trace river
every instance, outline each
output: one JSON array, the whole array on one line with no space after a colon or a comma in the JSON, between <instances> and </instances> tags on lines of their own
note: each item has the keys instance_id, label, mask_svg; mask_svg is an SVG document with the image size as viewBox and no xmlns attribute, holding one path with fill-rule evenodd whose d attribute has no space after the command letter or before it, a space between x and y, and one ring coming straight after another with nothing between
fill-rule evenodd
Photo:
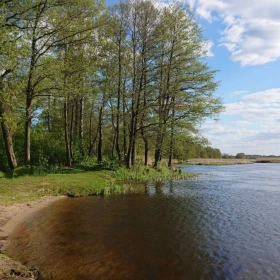
<instances>
[{"instance_id":1,"label":"river","mask_svg":"<svg viewBox=\"0 0 280 280\"><path fill-rule=\"evenodd\" d=\"M127 194L59 200L47 208L40 211L20 225L10 238L11 243L5 252L28 266L37 266L41 272L43 279L47 280L128 279L193 279L280 279L280 164L252 164L250 165L218 166L183 166L182 170L200 173L198 177L189 181L169 182L139 187L139 192Z\"/></svg>"}]
</instances>

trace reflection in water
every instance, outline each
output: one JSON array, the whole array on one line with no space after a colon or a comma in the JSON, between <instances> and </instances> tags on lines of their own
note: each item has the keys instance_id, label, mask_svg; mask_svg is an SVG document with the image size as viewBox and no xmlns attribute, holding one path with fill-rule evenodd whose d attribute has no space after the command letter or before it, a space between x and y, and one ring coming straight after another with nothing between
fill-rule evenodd
<instances>
[{"instance_id":1,"label":"reflection in water","mask_svg":"<svg viewBox=\"0 0 280 280\"><path fill-rule=\"evenodd\" d=\"M279 176L280 166L267 164L229 167L197 167L199 172L209 173L195 180L186 182L171 182L151 184L144 188L142 193L122 195L113 195L106 197L89 197L57 201L52 206L37 213L34 217L23 224L14 233L11 245L6 252L29 266L37 266L45 279L159 279L277 279L280 274L280 218L279 213L280 207Z\"/></svg>"}]
</instances>

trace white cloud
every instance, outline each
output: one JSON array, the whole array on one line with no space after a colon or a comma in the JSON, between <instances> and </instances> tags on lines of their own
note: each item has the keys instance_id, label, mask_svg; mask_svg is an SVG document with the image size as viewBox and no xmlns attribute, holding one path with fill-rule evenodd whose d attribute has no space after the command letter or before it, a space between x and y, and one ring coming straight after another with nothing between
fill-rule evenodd
<instances>
[{"instance_id":1,"label":"white cloud","mask_svg":"<svg viewBox=\"0 0 280 280\"><path fill-rule=\"evenodd\" d=\"M203 53L205 53L205 55L209 57L213 57L214 55L211 49L212 49L213 45L214 45L212 41L208 40L206 41L204 41L202 48Z\"/></svg>"},{"instance_id":2,"label":"white cloud","mask_svg":"<svg viewBox=\"0 0 280 280\"><path fill-rule=\"evenodd\" d=\"M239 63L244 66L247 65L260 65L280 59L280 39L279 35L280 23L280 0L260 0L256 1L240 0L188 0L199 16L203 17L210 22L218 18L225 26L225 27L221 35L221 44L228 49L232 56L232 60Z\"/></svg>"},{"instance_id":3,"label":"white cloud","mask_svg":"<svg viewBox=\"0 0 280 280\"><path fill-rule=\"evenodd\" d=\"M278 102L280 102L280 88L274 88L276 89L271 89L260 92L249 94L243 97L243 100L246 102L251 102L263 104L272 104Z\"/></svg>"},{"instance_id":4,"label":"white cloud","mask_svg":"<svg viewBox=\"0 0 280 280\"><path fill-rule=\"evenodd\" d=\"M276 89L263 90L265 91L243 95L240 102L225 104L226 108L224 114L229 115L237 115L242 116L245 120L249 119L259 121L272 121L280 119L280 88L274 88Z\"/></svg>"},{"instance_id":5,"label":"white cloud","mask_svg":"<svg viewBox=\"0 0 280 280\"><path fill-rule=\"evenodd\" d=\"M208 121L201 126L202 134L211 141L214 147L220 148L223 153L235 154L239 152L244 152L248 154L276 155L280 155L280 147L279 143L280 135L280 88L274 88L258 92L242 95L241 94L239 102L225 104L226 108L225 112L221 114L228 118L227 122L224 117L221 122Z\"/></svg>"},{"instance_id":6,"label":"white cloud","mask_svg":"<svg viewBox=\"0 0 280 280\"><path fill-rule=\"evenodd\" d=\"M247 154L270 155L280 155L280 147L279 143L280 135L280 128L270 127L260 129L258 128L251 128L252 123L244 121L233 121L231 122L225 122L221 124L210 122L203 124L201 129L202 135L206 136L211 142L213 147L216 147L220 149L222 153L227 153L233 155L237 154L239 152L243 152Z\"/></svg>"}]
</instances>

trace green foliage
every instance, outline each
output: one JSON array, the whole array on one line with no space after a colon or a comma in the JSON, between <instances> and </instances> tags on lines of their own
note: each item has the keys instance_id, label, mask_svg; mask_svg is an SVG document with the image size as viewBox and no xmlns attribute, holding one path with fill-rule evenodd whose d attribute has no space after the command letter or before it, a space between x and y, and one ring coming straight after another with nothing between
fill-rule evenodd
<instances>
[{"instance_id":1,"label":"green foliage","mask_svg":"<svg viewBox=\"0 0 280 280\"><path fill-rule=\"evenodd\" d=\"M115 159L108 159L104 160L100 163L99 164L100 168L106 170L117 170L119 167L119 161Z\"/></svg>"},{"instance_id":2,"label":"green foliage","mask_svg":"<svg viewBox=\"0 0 280 280\"><path fill-rule=\"evenodd\" d=\"M144 154L145 147L150 151L160 145L160 156L167 158L173 150L174 157L181 160L198 157L221 158L220 150L209 147L208 141L199 136L197 128L207 117L214 118L223 110L220 99L212 95L219 83L215 80L215 71L211 70L204 60L204 41L201 30L190 10L180 2L174 2L161 10L151 1L134 1L121 2L108 11L104 1L84 0L74 0L66 6L64 1L33 1L29 0L16 3L12 1L1 1L0 7L0 73L10 72L0 82L0 95L1 121L6 123L12 139L18 166L28 163L32 166L14 170L14 176L51 173L62 174L74 172L78 173L82 170L117 170L130 145L137 155ZM0 170L8 171L3 135L0 136ZM28 123L31 127L30 144L31 155L30 162L26 157L28 146ZM97 164L96 159L97 151L102 154L104 160ZM63 168L67 165L75 169ZM115 158L117 153L121 160Z\"/></svg>"},{"instance_id":3,"label":"green foliage","mask_svg":"<svg viewBox=\"0 0 280 280\"><path fill-rule=\"evenodd\" d=\"M237 153L235 157L237 159L246 159L246 157L245 153Z\"/></svg>"},{"instance_id":4,"label":"green foliage","mask_svg":"<svg viewBox=\"0 0 280 280\"><path fill-rule=\"evenodd\" d=\"M46 168L49 168L57 166L61 166L66 164L65 148L63 147L65 146L62 135L59 133L50 133L44 130L40 126L33 128L31 135L31 148L32 152L31 157L31 165L37 165L42 166Z\"/></svg>"},{"instance_id":5,"label":"green foliage","mask_svg":"<svg viewBox=\"0 0 280 280\"><path fill-rule=\"evenodd\" d=\"M127 169L123 168L119 169L115 172L115 178L119 181L130 181L151 182L164 181L175 180L179 180L188 179L196 175L194 175L194 174L182 172L180 168L171 169L164 165L159 164L159 165L156 169L151 167L145 167L141 165L137 165L132 167L131 169Z\"/></svg>"}]
</instances>

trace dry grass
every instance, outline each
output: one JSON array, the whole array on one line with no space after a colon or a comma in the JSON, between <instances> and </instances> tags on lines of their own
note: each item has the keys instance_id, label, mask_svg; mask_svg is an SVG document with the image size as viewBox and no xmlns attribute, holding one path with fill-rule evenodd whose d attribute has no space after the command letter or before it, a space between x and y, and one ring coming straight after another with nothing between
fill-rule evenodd
<instances>
[{"instance_id":1,"label":"dry grass","mask_svg":"<svg viewBox=\"0 0 280 280\"><path fill-rule=\"evenodd\" d=\"M255 162L254 160L248 159L222 159L206 158L208 159L201 158L198 158L194 159L190 159L183 163L185 163L185 164L204 165L227 165L244 164L251 164Z\"/></svg>"},{"instance_id":2,"label":"dry grass","mask_svg":"<svg viewBox=\"0 0 280 280\"><path fill-rule=\"evenodd\" d=\"M265 162L270 163L280 163L280 157L260 157L256 159L256 162L262 162L267 163Z\"/></svg>"}]
</instances>

